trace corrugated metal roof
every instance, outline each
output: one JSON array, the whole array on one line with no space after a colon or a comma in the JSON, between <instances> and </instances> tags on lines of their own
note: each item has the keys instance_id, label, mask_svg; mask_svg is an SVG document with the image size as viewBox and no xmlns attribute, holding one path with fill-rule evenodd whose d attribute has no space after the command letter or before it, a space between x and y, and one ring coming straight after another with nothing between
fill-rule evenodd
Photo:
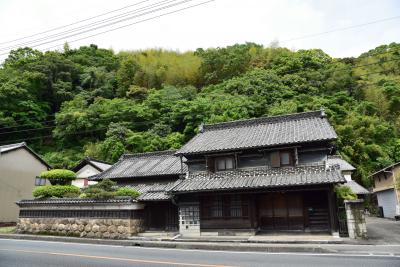
<instances>
[{"instance_id":1,"label":"corrugated metal roof","mask_svg":"<svg viewBox=\"0 0 400 267\"><path fill-rule=\"evenodd\" d=\"M14 150L20 149L21 148L25 149L32 155L37 159L49 169L51 169L51 166L40 156L29 147L27 145L25 142L20 142L22 143L17 143L5 145L0 146L0 157L3 152L3 154L8 153Z\"/></svg>"},{"instance_id":2,"label":"corrugated metal roof","mask_svg":"<svg viewBox=\"0 0 400 267\"><path fill-rule=\"evenodd\" d=\"M175 151L163 151L159 152L154 152L135 154L126 154L121 157L117 163L107 170L97 175L90 177L93 180L98 180L106 178L114 179L119 178L130 178L155 176L177 175L182 174L180 158L175 156L174 155ZM183 164L183 174L186 170L186 166Z\"/></svg>"},{"instance_id":3,"label":"corrugated metal roof","mask_svg":"<svg viewBox=\"0 0 400 267\"><path fill-rule=\"evenodd\" d=\"M370 194L370 192L365 188L356 182L352 180L348 181L344 184L341 186L349 186L354 193L359 194Z\"/></svg>"},{"instance_id":4,"label":"corrugated metal roof","mask_svg":"<svg viewBox=\"0 0 400 267\"><path fill-rule=\"evenodd\" d=\"M90 159L90 161L92 164L96 166L103 171L107 170L108 169L113 165L109 164L108 164L101 162L98 161L93 159Z\"/></svg>"},{"instance_id":5,"label":"corrugated metal roof","mask_svg":"<svg viewBox=\"0 0 400 267\"><path fill-rule=\"evenodd\" d=\"M307 166L303 167L282 168L272 169L266 169L244 170L228 171L213 173L197 173L189 175L189 177L171 189L171 193L178 193L221 190L266 188L294 186L323 184L342 183L346 181L340 172L337 166L330 168L326 170L324 166Z\"/></svg>"},{"instance_id":6,"label":"corrugated metal roof","mask_svg":"<svg viewBox=\"0 0 400 267\"><path fill-rule=\"evenodd\" d=\"M0 146L0 153L2 153L13 150L18 148L25 147L26 145L26 143L24 142L20 143L19 143L4 145Z\"/></svg>"},{"instance_id":7,"label":"corrugated metal roof","mask_svg":"<svg viewBox=\"0 0 400 267\"><path fill-rule=\"evenodd\" d=\"M253 119L214 124L210 125L204 125L199 133L180 149L175 153L182 155L197 154L207 152L213 152L235 150L249 148L264 147L315 141L328 140L333 140L337 138L335 131L329 123L324 112L322 111L316 111Z\"/></svg>"},{"instance_id":8,"label":"corrugated metal roof","mask_svg":"<svg viewBox=\"0 0 400 267\"><path fill-rule=\"evenodd\" d=\"M328 166L337 165L339 165L341 170L344 171L352 171L356 169L355 167L350 164L350 163L343 159L342 158L340 155L330 155L332 156L328 156L327 162Z\"/></svg>"},{"instance_id":9,"label":"corrugated metal roof","mask_svg":"<svg viewBox=\"0 0 400 267\"><path fill-rule=\"evenodd\" d=\"M91 165L92 166L96 169L101 172L106 170L110 168L112 165L106 162L91 158L92 157L86 157L82 160L74 167L71 169L75 172L77 172L85 166L87 165Z\"/></svg>"}]
</instances>

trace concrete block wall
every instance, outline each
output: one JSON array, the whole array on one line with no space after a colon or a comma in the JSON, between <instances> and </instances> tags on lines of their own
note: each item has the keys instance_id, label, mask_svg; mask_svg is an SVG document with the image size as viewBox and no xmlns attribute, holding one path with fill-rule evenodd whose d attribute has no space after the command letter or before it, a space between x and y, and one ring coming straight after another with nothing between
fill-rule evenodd
<instances>
[{"instance_id":1,"label":"concrete block wall","mask_svg":"<svg viewBox=\"0 0 400 267\"><path fill-rule=\"evenodd\" d=\"M353 239L366 239L367 237L367 231L365 218L363 200L347 200L346 202L345 200L345 205L347 221L347 225L348 229L349 237Z\"/></svg>"}]
</instances>

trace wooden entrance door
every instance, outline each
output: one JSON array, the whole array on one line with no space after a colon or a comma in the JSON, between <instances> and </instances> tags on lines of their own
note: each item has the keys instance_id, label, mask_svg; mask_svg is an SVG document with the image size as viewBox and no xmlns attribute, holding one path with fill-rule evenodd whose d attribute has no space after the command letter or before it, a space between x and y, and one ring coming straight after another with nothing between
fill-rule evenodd
<instances>
[{"instance_id":1,"label":"wooden entrance door","mask_svg":"<svg viewBox=\"0 0 400 267\"><path fill-rule=\"evenodd\" d=\"M260 196L258 200L259 218L259 222L261 230L304 230L304 219L303 198L300 193L271 193L264 195Z\"/></svg>"},{"instance_id":2,"label":"wooden entrance door","mask_svg":"<svg viewBox=\"0 0 400 267\"><path fill-rule=\"evenodd\" d=\"M159 230L176 231L178 228L178 211L177 207L170 202L163 202L147 203L145 210L146 214L146 225L148 230Z\"/></svg>"}]
</instances>

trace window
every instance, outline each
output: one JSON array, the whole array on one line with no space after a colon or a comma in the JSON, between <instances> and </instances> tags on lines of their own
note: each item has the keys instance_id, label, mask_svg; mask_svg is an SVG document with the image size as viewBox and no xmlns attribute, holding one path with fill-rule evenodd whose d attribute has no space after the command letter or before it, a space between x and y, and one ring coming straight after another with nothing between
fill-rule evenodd
<instances>
[{"instance_id":1,"label":"window","mask_svg":"<svg viewBox=\"0 0 400 267\"><path fill-rule=\"evenodd\" d=\"M230 211L230 217L241 217L242 215L242 204L241 195L233 195L235 196L231 196Z\"/></svg>"},{"instance_id":2,"label":"window","mask_svg":"<svg viewBox=\"0 0 400 267\"><path fill-rule=\"evenodd\" d=\"M267 158L263 157L263 155L253 154L255 155L245 155L239 156L239 160L238 165L239 168L256 167L263 167L267 165Z\"/></svg>"},{"instance_id":3,"label":"window","mask_svg":"<svg viewBox=\"0 0 400 267\"><path fill-rule=\"evenodd\" d=\"M216 161L216 169L219 171L223 170L227 170L234 169L234 161L233 157L226 157L222 158L217 158Z\"/></svg>"},{"instance_id":4,"label":"window","mask_svg":"<svg viewBox=\"0 0 400 267\"><path fill-rule=\"evenodd\" d=\"M219 195L219 197L215 197L210 207L210 217L222 217L223 215L223 204L222 199Z\"/></svg>"},{"instance_id":5,"label":"window","mask_svg":"<svg viewBox=\"0 0 400 267\"><path fill-rule=\"evenodd\" d=\"M293 155L292 151L291 151L285 150L287 151L277 151L270 153L271 163L271 167L291 166L293 165Z\"/></svg>"},{"instance_id":6,"label":"window","mask_svg":"<svg viewBox=\"0 0 400 267\"><path fill-rule=\"evenodd\" d=\"M280 152L281 165L289 165L290 163L290 156L288 152L282 152L281 154Z\"/></svg>"},{"instance_id":7,"label":"window","mask_svg":"<svg viewBox=\"0 0 400 267\"><path fill-rule=\"evenodd\" d=\"M202 203L202 219L222 219L231 218L248 217L248 199L243 199L243 195L219 195L215 196L208 196L203 198Z\"/></svg>"},{"instance_id":8,"label":"window","mask_svg":"<svg viewBox=\"0 0 400 267\"><path fill-rule=\"evenodd\" d=\"M35 180L35 186L42 186L46 184L46 179L40 177L36 177Z\"/></svg>"}]
</instances>

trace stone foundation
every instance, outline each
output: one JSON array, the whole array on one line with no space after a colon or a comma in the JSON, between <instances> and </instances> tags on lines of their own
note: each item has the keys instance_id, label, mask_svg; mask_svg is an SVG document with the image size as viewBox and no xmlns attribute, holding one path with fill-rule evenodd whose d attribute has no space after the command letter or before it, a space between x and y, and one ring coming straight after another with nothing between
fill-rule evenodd
<instances>
[{"instance_id":1,"label":"stone foundation","mask_svg":"<svg viewBox=\"0 0 400 267\"><path fill-rule=\"evenodd\" d=\"M145 230L144 226L143 205L138 203L131 199L103 200L83 200L63 199L55 200L32 200L22 201L17 203L21 208L19 217L16 228L16 232L22 234L42 234L96 238L124 239L137 234Z\"/></svg>"},{"instance_id":2,"label":"stone foundation","mask_svg":"<svg viewBox=\"0 0 400 267\"><path fill-rule=\"evenodd\" d=\"M95 238L125 239L140 232L144 232L143 220L137 219L89 219L67 218L18 218L16 232L19 233L60 235L67 236Z\"/></svg>"}]
</instances>

